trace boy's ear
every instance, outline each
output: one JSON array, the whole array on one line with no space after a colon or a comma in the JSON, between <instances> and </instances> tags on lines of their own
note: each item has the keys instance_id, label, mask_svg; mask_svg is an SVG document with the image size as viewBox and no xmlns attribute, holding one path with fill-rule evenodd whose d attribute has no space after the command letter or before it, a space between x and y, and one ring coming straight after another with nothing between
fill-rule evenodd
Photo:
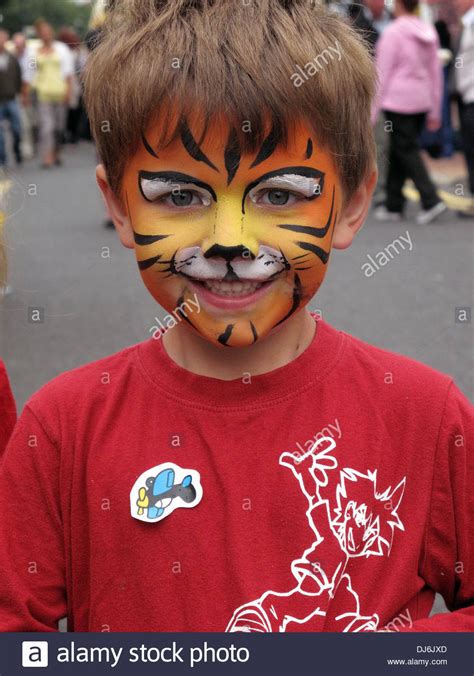
<instances>
[{"instance_id":1,"label":"boy's ear","mask_svg":"<svg viewBox=\"0 0 474 676\"><path fill-rule=\"evenodd\" d=\"M332 246L337 249L344 249L350 246L355 236L364 223L371 201L373 192L377 182L378 172L375 168L358 188L349 201L344 207L337 221L334 232Z\"/></svg>"},{"instance_id":2,"label":"boy's ear","mask_svg":"<svg viewBox=\"0 0 474 676\"><path fill-rule=\"evenodd\" d=\"M96 168L96 179L103 196L105 202L110 216L113 221L123 246L133 249L134 245L133 230L128 215L119 199L112 190L108 182L104 166L100 163Z\"/></svg>"}]
</instances>

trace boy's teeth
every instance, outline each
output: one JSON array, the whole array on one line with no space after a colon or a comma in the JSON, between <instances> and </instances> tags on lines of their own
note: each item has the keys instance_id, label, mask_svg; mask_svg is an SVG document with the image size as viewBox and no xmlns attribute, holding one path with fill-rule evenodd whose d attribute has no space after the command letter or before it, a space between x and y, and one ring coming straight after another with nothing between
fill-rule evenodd
<instances>
[{"instance_id":1,"label":"boy's teeth","mask_svg":"<svg viewBox=\"0 0 474 676\"><path fill-rule=\"evenodd\" d=\"M214 280L208 280L204 282L205 287L215 294L226 296L241 296L250 294L256 291L262 286L262 282L244 281L234 281L230 282Z\"/></svg>"}]
</instances>

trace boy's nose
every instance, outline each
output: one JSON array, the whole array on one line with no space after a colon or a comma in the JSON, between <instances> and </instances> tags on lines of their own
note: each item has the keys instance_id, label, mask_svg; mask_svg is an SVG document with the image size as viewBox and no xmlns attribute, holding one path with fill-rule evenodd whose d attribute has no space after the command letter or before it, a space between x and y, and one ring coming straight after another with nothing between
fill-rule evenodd
<instances>
[{"instance_id":1,"label":"boy's nose","mask_svg":"<svg viewBox=\"0 0 474 676\"><path fill-rule=\"evenodd\" d=\"M216 243L209 248L204 254L204 258L211 258L218 257L223 258L228 262L229 262L238 257L245 258L252 260L255 258L255 254L251 252L248 248L243 245L229 246L224 246Z\"/></svg>"},{"instance_id":2,"label":"boy's nose","mask_svg":"<svg viewBox=\"0 0 474 676\"><path fill-rule=\"evenodd\" d=\"M202 250L206 258L222 258L229 262L237 257L252 260L257 256L259 246L257 241L248 230L245 217L242 211L241 195L235 195L219 195L219 200L214 213L214 220L211 231L202 243Z\"/></svg>"}]
</instances>

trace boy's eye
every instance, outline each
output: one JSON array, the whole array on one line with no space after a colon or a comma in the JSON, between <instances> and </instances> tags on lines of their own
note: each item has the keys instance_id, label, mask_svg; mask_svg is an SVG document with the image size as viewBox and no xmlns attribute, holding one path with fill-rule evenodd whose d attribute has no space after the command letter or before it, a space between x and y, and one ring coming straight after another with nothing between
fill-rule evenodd
<instances>
[{"instance_id":1,"label":"boy's eye","mask_svg":"<svg viewBox=\"0 0 474 676\"><path fill-rule=\"evenodd\" d=\"M258 204L277 206L291 205L298 201L298 196L287 190L272 188L274 189L261 190L256 200L257 205Z\"/></svg>"},{"instance_id":2,"label":"boy's eye","mask_svg":"<svg viewBox=\"0 0 474 676\"><path fill-rule=\"evenodd\" d=\"M173 204L178 207L185 207L196 204L203 204L202 200L200 199L200 195L193 192L189 190L185 190L175 193L170 193L172 194L162 200L166 203L170 199Z\"/></svg>"},{"instance_id":3,"label":"boy's eye","mask_svg":"<svg viewBox=\"0 0 474 676\"><path fill-rule=\"evenodd\" d=\"M189 182L175 182L171 180L144 176L142 175L146 172L141 172L139 185L141 193L147 201L173 209L174 208L209 206L212 198L210 193L206 189Z\"/></svg>"},{"instance_id":4,"label":"boy's eye","mask_svg":"<svg viewBox=\"0 0 474 676\"><path fill-rule=\"evenodd\" d=\"M295 173L291 172L265 176L259 181L251 185L248 194L249 198L253 203L263 207L286 207L295 206L304 201L316 199L321 194L323 186L324 174L315 169L307 168L304 173ZM302 172L304 168L300 168Z\"/></svg>"},{"instance_id":5,"label":"boy's eye","mask_svg":"<svg viewBox=\"0 0 474 676\"><path fill-rule=\"evenodd\" d=\"M275 205L283 205L288 203L290 197L290 193L288 191L273 189L268 191L267 195L269 202Z\"/></svg>"}]
</instances>

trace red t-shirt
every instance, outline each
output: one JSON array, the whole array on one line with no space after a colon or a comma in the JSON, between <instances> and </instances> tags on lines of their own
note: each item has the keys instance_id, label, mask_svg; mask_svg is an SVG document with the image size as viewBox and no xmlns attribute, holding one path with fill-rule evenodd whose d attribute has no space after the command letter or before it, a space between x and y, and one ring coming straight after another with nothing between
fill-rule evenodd
<instances>
[{"instance_id":1,"label":"red t-shirt","mask_svg":"<svg viewBox=\"0 0 474 676\"><path fill-rule=\"evenodd\" d=\"M61 375L30 398L8 446L0 475L0 631L54 631L59 618L68 615L70 631L372 631L387 628L416 631L474 631L473 531L473 409L449 378L407 358L374 348L319 321L315 338L305 352L288 365L257 377L244 372L241 379L224 381L192 374L170 361L160 340L149 340L117 354ZM429 617L435 590L441 593L452 613Z\"/></svg>"},{"instance_id":2,"label":"red t-shirt","mask_svg":"<svg viewBox=\"0 0 474 676\"><path fill-rule=\"evenodd\" d=\"M16 407L5 366L2 360L0 360L0 463L3 454L16 421Z\"/></svg>"}]
</instances>

